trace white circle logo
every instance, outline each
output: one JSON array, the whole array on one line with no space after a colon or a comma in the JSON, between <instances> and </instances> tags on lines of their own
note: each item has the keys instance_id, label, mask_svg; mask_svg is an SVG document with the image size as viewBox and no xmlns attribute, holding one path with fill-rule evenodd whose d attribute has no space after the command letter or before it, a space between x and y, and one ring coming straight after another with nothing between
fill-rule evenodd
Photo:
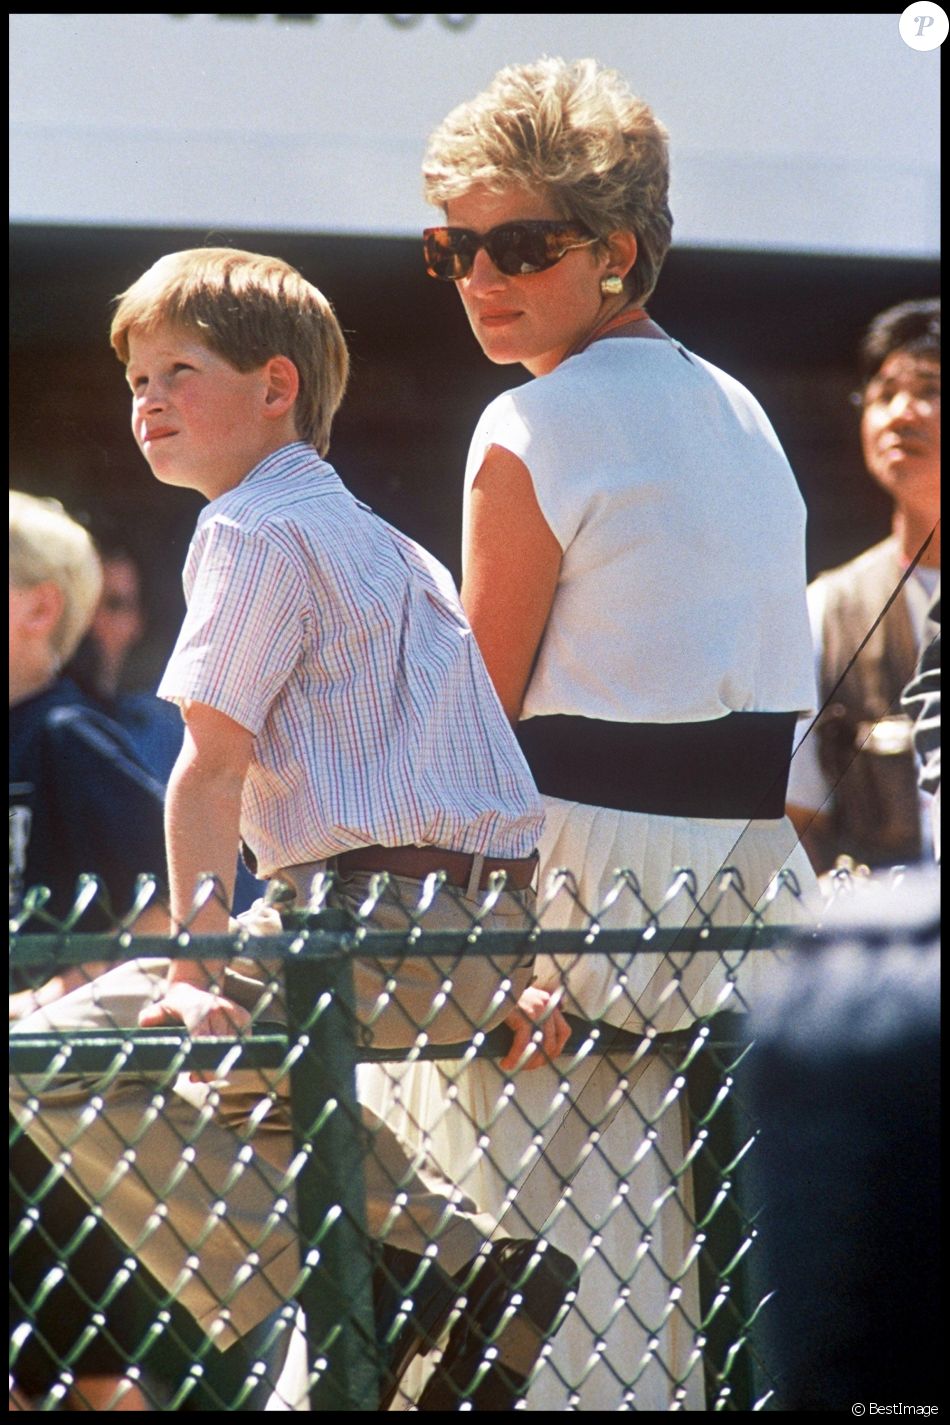
<instances>
[{"instance_id":1,"label":"white circle logo","mask_svg":"<svg viewBox=\"0 0 950 1425\"><path fill-rule=\"evenodd\" d=\"M950 29L950 20L943 9L929 0L917 0L903 11L899 21L899 29L901 37L908 46L919 51L934 50L944 43Z\"/></svg>"}]
</instances>

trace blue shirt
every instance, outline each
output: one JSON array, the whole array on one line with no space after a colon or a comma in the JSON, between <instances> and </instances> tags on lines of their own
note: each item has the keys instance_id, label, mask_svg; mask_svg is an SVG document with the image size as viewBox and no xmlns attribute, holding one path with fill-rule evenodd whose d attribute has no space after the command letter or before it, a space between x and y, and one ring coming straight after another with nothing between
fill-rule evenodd
<instances>
[{"instance_id":1,"label":"blue shirt","mask_svg":"<svg viewBox=\"0 0 950 1425\"><path fill-rule=\"evenodd\" d=\"M84 872L96 873L104 884L108 905L102 897L84 913L77 927L83 931L107 930L116 919L130 909L137 875L148 871L165 880L163 817L164 786L143 767L125 731L94 707L68 679L61 678L54 685L10 709L11 899L17 881L20 892L36 885L46 885L53 893L45 909L60 922L75 903L77 878ZM54 929L37 918L30 921L28 930Z\"/></svg>"}]
</instances>

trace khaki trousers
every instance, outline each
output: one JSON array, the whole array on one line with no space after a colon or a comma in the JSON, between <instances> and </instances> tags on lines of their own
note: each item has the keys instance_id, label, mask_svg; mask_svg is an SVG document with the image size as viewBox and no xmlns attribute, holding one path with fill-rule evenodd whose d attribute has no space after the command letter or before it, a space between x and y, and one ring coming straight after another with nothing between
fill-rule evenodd
<instances>
[{"instance_id":1,"label":"khaki trousers","mask_svg":"<svg viewBox=\"0 0 950 1425\"><path fill-rule=\"evenodd\" d=\"M223 1350L292 1297L300 1263L290 1170L294 1158L287 1081L274 1070L243 1070L213 1084L192 1082L188 1075L130 1074L35 1076L13 1083L13 1110L26 1132L53 1162L66 1164L70 1180L88 1201L100 1204L104 1220ZM461 957L433 961L393 961L382 967L355 960L356 1016L374 1044L408 1048L423 1022L430 1040L443 1043L469 1041L475 1027L487 1029L502 1021L532 977L531 957ZM439 1264L455 1273L475 1256L496 1225L424 1158L410 1149L373 1111L361 1106L364 1125L373 1135L373 1148L364 1164L369 1233L418 1254L437 1241ZM14 1033L135 1027L141 1009L160 996L169 962L155 959L127 962L11 1027ZM505 892L490 914L459 892L441 892L423 917L426 930L467 928L477 912L485 929L523 929L530 923L533 892ZM274 962L233 961L223 977L222 990L264 1020L280 1021L285 1013L281 988L273 979ZM372 912L373 929L408 929L407 912L421 897L418 882L393 877L389 895ZM344 904L358 908L369 894L369 875L347 877L337 894ZM310 867L284 873L305 895ZM453 988L441 1001L447 979Z\"/></svg>"}]
</instances>

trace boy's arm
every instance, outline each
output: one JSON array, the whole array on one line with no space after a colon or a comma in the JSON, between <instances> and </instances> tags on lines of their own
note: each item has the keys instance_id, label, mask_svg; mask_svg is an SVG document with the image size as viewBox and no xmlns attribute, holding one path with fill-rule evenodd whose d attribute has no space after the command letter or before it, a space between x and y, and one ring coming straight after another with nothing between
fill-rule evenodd
<instances>
[{"instance_id":1,"label":"boy's arm","mask_svg":"<svg viewBox=\"0 0 950 1425\"><path fill-rule=\"evenodd\" d=\"M242 790L252 750L253 734L232 719L202 702L188 702L183 709L186 726L182 749L171 775L166 799L165 828L173 936L187 922L189 934L227 934L235 871ZM177 959L172 962L163 998L142 1012L139 1023L149 1026L181 1021L194 1034L229 1034L249 1020L247 1011L212 990L226 962L199 962ZM197 880L206 873L216 876L223 895L214 897L190 920Z\"/></svg>"}]
</instances>

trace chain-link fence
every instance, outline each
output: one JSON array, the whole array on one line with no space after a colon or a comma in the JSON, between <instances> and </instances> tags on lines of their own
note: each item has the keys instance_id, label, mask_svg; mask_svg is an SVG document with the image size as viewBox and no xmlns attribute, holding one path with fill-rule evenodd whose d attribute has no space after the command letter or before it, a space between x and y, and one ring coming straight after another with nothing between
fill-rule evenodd
<instances>
[{"instance_id":1,"label":"chain-link fence","mask_svg":"<svg viewBox=\"0 0 950 1425\"><path fill-rule=\"evenodd\" d=\"M691 871L677 871L661 904L648 906L632 873L619 873L603 907L581 907L568 873L554 879L532 915L506 903L502 876L476 905L432 876L413 901L397 877L369 875L344 907L329 876L317 875L295 907L275 896L226 936L137 937L134 924L156 891L150 879L111 936L81 934L81 913L105 892L89 877L65 926L45 918L43 890L29 891L12 923L11 970L19 987L94 961L115 967L17 1021L13 1038L12 1382L43 1409L108 1384L105 1408L216 1409L584 1409L752 1409L774 1402L774 1378L758 1329L770 1286L759 1264L757 1208L746 1174L757 1136L743 1089L750 1048L745 1014L810 917L792 875L779 876L756 907L733 870L701 895ZM169 956L221 963L220 994L243 1008L240 1028L226 1038L190 1035L182 1024L141 1030L138 1013L161 996ZM510 1065L513 1002L534 977L549 988L519 1065ZM554 1008L564 1013L571 1035L557 1059L529 1069ZM573 986L583 973L596 976L602 1011L591 1020ZM573 897L571 929L545 929L552 903Z\"/></svg>"}]
</instances>

